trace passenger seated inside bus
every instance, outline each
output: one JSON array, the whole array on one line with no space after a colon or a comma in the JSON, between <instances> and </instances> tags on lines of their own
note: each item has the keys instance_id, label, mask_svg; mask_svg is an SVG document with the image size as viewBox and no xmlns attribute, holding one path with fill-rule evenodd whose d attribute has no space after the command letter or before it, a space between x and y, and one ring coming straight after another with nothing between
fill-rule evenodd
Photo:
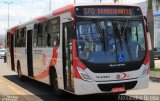
<instances>
[{"instance_id":1,"label":"passenger seated inside bus","mask_svg":"<svg viewBox=\"0 0 160 101\"><path fill-rule=\"evenodd\" d=\"M86 43L85 39L82 38L84 37L80 37L79 43L79 47L81 50L85 50L84 49Z\"/></svg>"}]
</instances>

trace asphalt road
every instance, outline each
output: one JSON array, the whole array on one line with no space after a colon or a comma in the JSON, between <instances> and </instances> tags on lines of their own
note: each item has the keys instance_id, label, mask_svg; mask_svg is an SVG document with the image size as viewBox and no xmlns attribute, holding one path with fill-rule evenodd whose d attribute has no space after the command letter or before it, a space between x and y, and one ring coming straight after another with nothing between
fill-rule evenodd
<instances>
[{"instance_id":1,"label":"asphalt road","mask_svg":"<svg viewBox=\"0 0 160 101\"><path fill-rule=\"evenodd\" d=\"M150 86L148 89L142 90L138 90L126 92L128 93L122 97L121 96L117 98L116 96L100 95L96 95L78 96L70 95L70 94L60 98L61 97L56 97L49 86L45 84L26 78L24 82L20 81L19 80L16 73L10 70L3 61L4 60L0 59L0 95L2 95L1 99L4 98L4 99L9 96L9 100L11 98L16 99L18 96L18 101L80 101L87 100L96 99L100 101L104 101L121 100L126 99L124 98L130 99L139 100L144 98L132 96L133 95L151 95L156 94L154 95L159 95L159 99L160 97L160 82L156 81L158 80L150 81ZM159 101L156 99L155 99L155 100ZM15 96L10 96L13 95Z\"/></svg>"}]
</instances>

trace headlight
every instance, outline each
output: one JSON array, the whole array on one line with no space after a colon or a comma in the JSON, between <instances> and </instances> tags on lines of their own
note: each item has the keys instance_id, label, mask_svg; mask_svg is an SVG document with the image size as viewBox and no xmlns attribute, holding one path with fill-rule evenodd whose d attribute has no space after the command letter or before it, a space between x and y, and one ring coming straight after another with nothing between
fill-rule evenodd
<instances>
[{"instance_id":1,"label":"headlight","mask_svg":"<svg viewBox=\"0 0 160 101\"><path fill-rule=\"evenodd\" d=\"M142 72L141 77L143 77L148 74L149 70L148 72L149 64L146 64Z\"/></svg>"},{"instance_id":2,"label":"headlight","mask_svg":"<svg viewBox=\"0 0 160 101\"><path fill-rule=\"evenodd\" d=\"M77 67L77 71L78 71L83 80L91 82L94 80L86 73L87 72L79 67Z\"/></svg>"}]
</instances>

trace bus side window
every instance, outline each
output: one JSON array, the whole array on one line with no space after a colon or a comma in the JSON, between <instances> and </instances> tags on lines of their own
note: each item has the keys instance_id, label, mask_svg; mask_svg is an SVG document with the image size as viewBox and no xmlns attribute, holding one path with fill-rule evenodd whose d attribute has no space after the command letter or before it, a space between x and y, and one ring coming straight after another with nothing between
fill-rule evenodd
<instances>
[{"instance_id":1,"label":"bus side window","mask_svg":"<svg viewBox=\"0 0 160 101\"><path fill-rule=\"evenodd\" d=\"M34 24L34 33L33 42L33 46L36 47L38 42L37 31L38 33L38 28L37 24Z\"/></svg>"},{"instance_id":2,"label":"bus side window","mask_svg":"<svg viewBox=\"0 0 160 101\"><path fill-rule=\"evenodd\" d=\"M15 33L15 47L17 47L17 37L18 29Z\"/></svg>"},{"instance_id":3,"label":"bus side window","mask_svg":"<svg viewBox=\"0 0 160 101\"><path fill-rule=\"evenodd\" d=\"M51 19L48 21L48 25L47 40L47 45L53 47L59 46L60 42L60 18L58 17L56 18Z\"/></svg>"},{"instance_id":4,"label":"bus side window","mask_svg":"<svg viewBox=\"0 0 160 101\"><path fill-rule=\"evenodd\" d=\"M25 47L26 45L26 28L23 28L22 31L22 47Z\"/></svg>"},{"instance_id":5,"label":"bus side window","mask_svg":"<svg viewBox=\"0 0 160 101\"><path fill-rule=\"evenodd\" d=\"M25 47L26 43L26 28L24 28L17 30L17 31L15 35L15 47Z\"/></svg>"},{"instance_id":6,"label":"bus side window","mask_svg":"<svg viewBox=\"0 0 160 101\"><path fill-rule=\"evenodd\" d=\"M7 48L11 46L9 46L10 44L10 32L7 32Z\"/></svg>"},{"instance_id":7,"label":"bus side window","mask_svg":"<svg viewBox=\"0 0 160 101\"><path fill-rule=\"evenodd\" d=\"M51 41L50 43L51 39L51 35L48 31L47 36L47 46L51 46Z\"/></svg>"},{"instance_id":8,"label":"bus side window","mask_svg":"<svg viewBox=\"0 0 160 101\"><path fill-rule=\"evenodd\" d=\"M42 47L46 46L47 42L46 41L47 37L46 32L47 28L46 30L47 22L42 22L38 24L38 28L37 39L37 46Z\"/></svg>"},{"instance_id":9,"label":"bus side window","mask_svg":"<svg viewBox=\"0 0 160 101\"><path fill-rule=\"evenodd\" d=\"M38 31L37 35L38 39L37 37L38 42L37 40L37 46L40 47L42 46L42 24L40 22L38 25Z\"/></svg>"},{"instance_id":10,"label":"bus side window","mask_svg":"<svg viewBox=\"0 0 160 101\"><path fill-rule=\"evenodd\" d=\"M24 46L26 46L26 28L22 29L24 30L24 34L23 38L24 42Z\"/></svg>"},{"instance_id":11,"label":"bus side window","mask_svg":"<svg viewBox=\"0 0 160 101\"><path fill-rule=\"evenodd\" d=\"M42 46L45 47L46 47L47 43L46 39L47 41L47 21L46 21L42 23Z\"/></svg>"},{"instance_id":12,"label":"bus side window","mask_svg":"<svg viewBox=\"0 0 160 101\"><path fill-rule=\"evenodd\" d=\"M19 42L20 44L19 39L19 30L17 30L15 34L15 47L19 47Z\"/></svg>"}]
</instances>

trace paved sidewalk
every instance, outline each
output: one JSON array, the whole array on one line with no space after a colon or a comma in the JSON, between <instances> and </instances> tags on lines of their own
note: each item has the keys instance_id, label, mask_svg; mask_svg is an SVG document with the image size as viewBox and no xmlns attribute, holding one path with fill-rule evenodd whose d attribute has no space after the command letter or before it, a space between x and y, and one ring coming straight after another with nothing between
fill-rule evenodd
<instances>
[{"instance_id":1,"label":"paved sidewalk","mask_svg":"<svg viewBox=\"0 0 160 101\"><path fill-rule=\"evenodd\" d=\"M5 62L4 64L2 59L0 59L0 101L42 101L39 97L34 95L34 94L23 88L11 81L5 78L4 76L13 76L18 74L16 73L12 71L11 71L9 67L8 68L6 63ZM18 77L17 78L18 80Z\"/></svg>"},{"instance_id":2,"label":"paved sidewalk","mask_svg":"<svg viewBox=\"0 0 160 101\"><path fill-rule=\"evenodd\" d=\"M26 90L19 86L18 86L12 82L11 82L3 77L1 75L0 77L0 101L42 101L41 99L30 92Z\"/></svg>"}]
</instances>

